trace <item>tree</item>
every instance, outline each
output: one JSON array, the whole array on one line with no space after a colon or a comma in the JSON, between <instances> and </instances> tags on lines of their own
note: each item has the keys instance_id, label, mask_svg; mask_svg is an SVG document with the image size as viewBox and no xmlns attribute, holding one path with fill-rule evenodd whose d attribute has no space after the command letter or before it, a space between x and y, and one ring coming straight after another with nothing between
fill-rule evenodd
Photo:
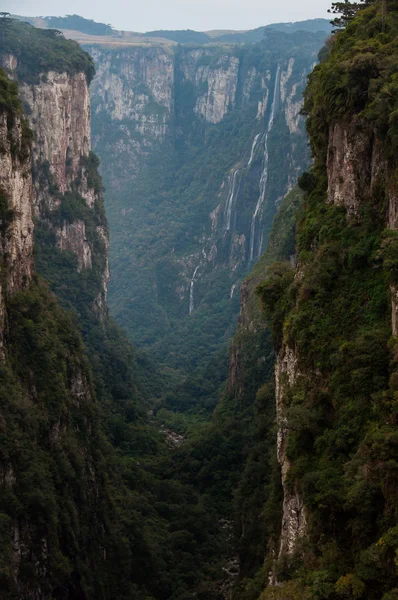
<instances>
[{"instance_id":1,"label":"tree","mask_svg":"<svg viewBox=\"0 0 398 600\"><path fill-rule=\"evenodd\" d=\"M361 0L358 2L352 2L349 0L345 0L343 1L333 2L331 8L328 12L333 14L340 15L331 22L334 27L338 30L345 28L352 20L356 15L359 10L369 5L374 3L375 0ZM386 0L383 0L384 5Z\"/></svg>"}]
</instances>

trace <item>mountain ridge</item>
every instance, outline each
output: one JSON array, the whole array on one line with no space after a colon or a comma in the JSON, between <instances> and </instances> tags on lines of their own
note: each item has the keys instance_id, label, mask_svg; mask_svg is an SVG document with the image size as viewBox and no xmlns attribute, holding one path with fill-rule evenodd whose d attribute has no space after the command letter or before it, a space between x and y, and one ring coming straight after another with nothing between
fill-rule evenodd
<instances>
[{"instance_id":1,"label":"mountain ridge","mask_svg":"<svg viewBox=\"0 0 398 600\"><path fill-rule=\"evenodd\" d=\"M70 15L66 17L27 17L12 15L16 19L23 20L37 27L61 29L65 36L85 44L92 42L101 43L128 44L131 38L130 44L137 44L141 42L147 44L171 43L188 44L219 44L256 43L262 41L265 32L271 29L288 33L300 31L331 33L332 27L328 19L318 18L295 22L269 24L252 30L242 31L219 31L217 36L214 30L210 33L191 30L162 30L150 31L142 33L138 32L120 31L114 29L109 25L82 18L78 15ZM81 34L86 34L83 38Z\"/></svg>"}]
</instances>

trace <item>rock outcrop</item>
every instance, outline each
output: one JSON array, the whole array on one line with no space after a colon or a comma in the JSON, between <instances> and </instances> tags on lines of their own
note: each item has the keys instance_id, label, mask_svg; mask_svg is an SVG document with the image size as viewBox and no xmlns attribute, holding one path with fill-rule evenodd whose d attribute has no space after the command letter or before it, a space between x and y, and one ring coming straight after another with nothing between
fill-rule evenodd
<instances>
[{"instance_id":1,"label":"rock outcrop","mask_svg":"<svg viewBox=\"0 0 398 600\"><path fill-rule=\"evenodd\" d=\"M41 74L37 83L20 82L20 96L26 108L30 125L34 132L32 144L33 182L33 208L36 218L53 232L58 248L74 253L76 257L78 272L92 268L95 239L87 233L88 221L96 221L95 235L100 238L106 249L104 253L105 262L102 268L102 280L95 303L98 310L105 310L109 272L107 251L108 245L107 224L103 217L97 217L103 202L100 181L97 171L97 164L91 152L91 124L90 93L85 72L72 73L49 71ZM9 60L3 62L10 76L15 76L18 65L18 58L9 56Z\"/></svg>"},{"instance_id":2,"label":"rock outcrop","mask_svg":"<svg viewBox=\"0 0 398 600\"><path fill-rule=\"evenodd\" d=\"M32 204L32 180L30 156L30 136L21 114L15 114L11 120L6 110L0 110L0 187L2 232L1 247L1 252L7 273L7 294L24 289L31 280L33 268L33 227Z\"/></svg>"},{"instance_id":3,"label":"rock outcrop","mask_svg":"<svg viewBox=\"0 0 398 600\"><path fill-rule=\"evenodd\" d=\"M307 534L307 514L302 495L297 483L292 486L288 481L288 475L291 464L287 456L287 440L289 429L289 423L286 417L286 399L290 387L295 385L300 375L298 368L298 359L294 351L286 345L278 355L275 368L275 385L277 434L277 456L281 471L281 479L283 490L283 507L279 554L279 559L293 556L297 548L297 543Z\"/></svg>"}]
</instances>

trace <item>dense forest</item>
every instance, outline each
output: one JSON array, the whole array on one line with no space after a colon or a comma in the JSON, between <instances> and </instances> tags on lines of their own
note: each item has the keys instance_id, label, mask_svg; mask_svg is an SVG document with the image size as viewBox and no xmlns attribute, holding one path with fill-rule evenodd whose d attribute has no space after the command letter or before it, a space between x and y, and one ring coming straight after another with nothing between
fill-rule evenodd
<instances>
[{"instance_id":1,"label":"dense forest","mask_svg":"<svg viewBox=\"0 0 398 600\"><path fill-rule=\"evenodd\" d=\"M263 224L267 246L241 284L239 323L230 348L229 374L225 373L226 340L234 328L238 296L223 298L218 307L230 322L222 344L213 350L204 327L198 349L190 341L191 331L169 318L171 355L164 361L160 344L147 353L133 348L106 305L109 235L106 212L118 208L114 189L105 204L100 162L90 147L89 85L94 77L94 60L74 42L51 30L42 30L7 17L0 19L0 260L0 593L5 600L326 600L394 600L398 599L397 450L397 377L398 285L397 280L398 0L333 3L335 32L322 49L304 92L304 110L313 163L297 162L292 174L307 169L293 186L269 179L276 192ZM145 210L136 228L148 227L135 243L150 262L163 244L163 257L156 265L160 283L159 303L170 301L168 242L171 238L174 256L186 244L189 261L196 252L182 236L182 215L188 224L200 215L206 220L214 193L224 193L226 220L236 169L263 173L269 148L276 161L290 144L285 112L274 113L277 102L268 103L261 122L274 142L256 155L259 126L255 113L260 88L254 87L253 104L244 109L245 88L238 86L239 116L228 109L218 123L204 124L193 110L197 99L185 77L192 54L180 48L173 59L182 95L178 98L179 128L172 131L176 154L158 162L159 152L152 155L136 193ZM268 79L285 100L299 80L286 84L289 59L283 72L281 53L288 40L295 49L296 68L302 72L319 36L271 32L268 42L214 55L197 50L195 69L226 72L238 57L241 71L255 73L272 64ZM196 298L205 299L197 322L222 335L209 311L217 298L216 272ZM235 226L254 189L249 179L240 181ZM117 230L119 249L127 266L129 245ZM168 58L151 47L145 56L151 61ZM164 233L156 238L153 206ZM94 136L99 134L101 112L94 117ZM158 115L159 108L149 101L144 110ZM167 182L160 202L156 184ZM184 155L173 179L178 151ZM195 291L195 274L184 292ZM118 302L127 288L112 291ZM118 53L112 67L124 68ZM95 88L93 107L98 108L99 90ZM144 86L136 94L151 98ZM213 357L208 364L204 358L210 347ZM182 369L178 353L187 355Z\"/></svg>"},{"instance_id":2,"label":"dense forest","mask_svg":"<svg viewBox=\"0 0 398 600\"><path fill-rule=\"evenodd\" d=\"M396 85L398 5L393 2L366 2L367 8L350 5L336 25L345 28L331 40L309 80L305 96L308 130L314 157L313 170L302 177L299 184L305 190L304 211L298 227L297 240L298 266L293 270L290 264L275 263L260 290L264 308L272 323L275 348L278 355L277 371L279 423L283 437L279 447L281 466L289 465L284 480L285 506L294 493L299 500L302 523L294 537L282 530L282 551L273 576L285 585L265 592L262 598L395 598L398 592L396 562L397 545L396 464L396 311L394 270L396 182ZM298 514L285 517L294 521Z\"/></svg>"}]
</instances>

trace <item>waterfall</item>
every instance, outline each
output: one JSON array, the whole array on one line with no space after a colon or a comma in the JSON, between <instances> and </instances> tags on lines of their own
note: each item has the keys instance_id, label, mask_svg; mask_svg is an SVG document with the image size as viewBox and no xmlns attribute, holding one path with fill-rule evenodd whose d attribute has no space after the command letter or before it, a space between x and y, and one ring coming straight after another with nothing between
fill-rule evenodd
<instances>
[{"instance_id":1,"label":"waterfall","mask_svg":"<svg viewBox=\"0 0 398 600\"><path fill-rule=\"evenodd\" d=\"M231 226L232 208L234 200L236 195L237 187L236 183L237 181L237 177L239 173L239 169L237 169L230 175L228 195L224 215L224 229L229 231Z\"/></svg>"},{"instance_id":2,"label":"waterfall","mask_svg":"<svg viewBox=\"0 0 398 600\"><path fill-rule=\"evenodd\" d=\"M200 266L200 263L195 269L190 284L190 293L189 310L189 314L193 313L194 307L194 290L195 278L198 270Z\"/></svg>"},{"instance_id":3,"label":"waterfall","mask_svg":"<svg viewBox=\"0 0 398 600\"><path fill-rule=\"evenodd\" d=\"M274 92L268 124L264 142L264 165L260 180L260 192L258 201L253 215L251 224L250 247L250 261L261 254L262 244L262 238L261 238L255 253L255 243L256 225L264 203L268 180L269 154L268 142L270 132L273 126L277 107L280 85L280 81L281 71L280 64L278 64L275 80Z\"/></svg>"},{"instance_id":4,"label":"waterfall","mask_svg":"<svg viewBox=\"0 0 398 600\"><path fill-rule=\"evenodd\" d=\"M231 288L230 295L230 299L232 299L234 295L235 290L237 286L237 284L233 284Z\"/></svg>"},{"instance_id":5,"label":"waterfall","mask_svg":"<svg viewBox=\"0 0 398 600\"><path fill-rule=\"evenodd\" d=\"M247 168L251 168L250 167L254 158L254 154L256 149L258 140L261 134L262 133L258 133L254 139L251 151L250 158L247 165Z\"/></svg>"}]
</instances>

